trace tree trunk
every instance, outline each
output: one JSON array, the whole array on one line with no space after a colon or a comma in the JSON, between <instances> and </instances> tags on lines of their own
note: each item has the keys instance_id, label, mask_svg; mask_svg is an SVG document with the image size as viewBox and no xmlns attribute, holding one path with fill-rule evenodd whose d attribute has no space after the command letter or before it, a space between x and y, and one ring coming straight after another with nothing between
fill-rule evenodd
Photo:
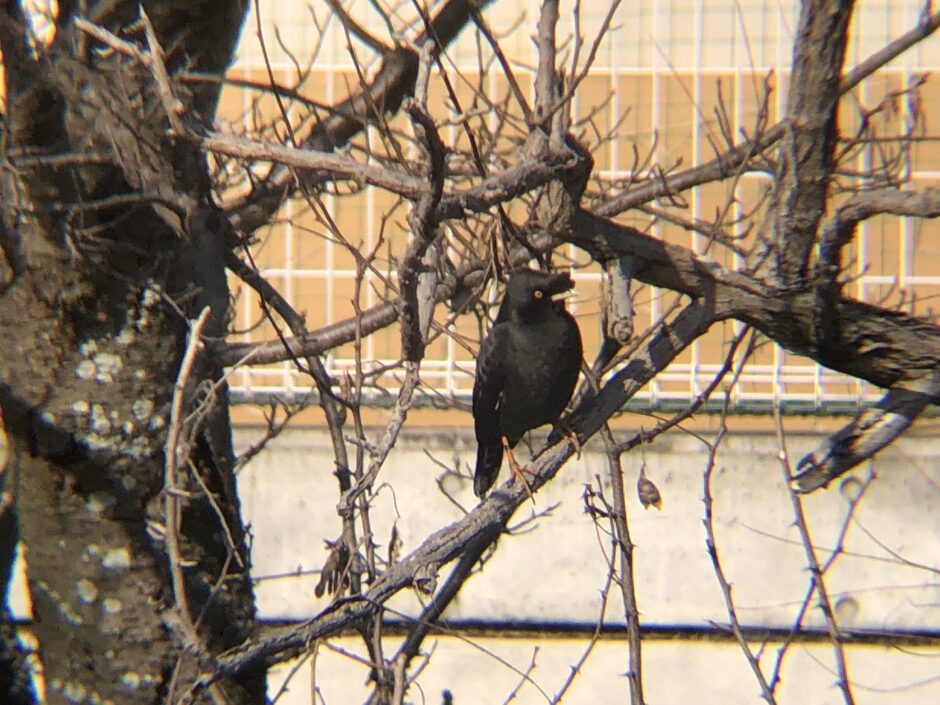
<instances>
[{"instance_id":1,"label":"tree trunk","mask_svg":"<svg viewBox=\"0 0 940 705\"><path fill-rule=\"evenodd\" d=\"M25 546L30 591L48 702L164 703L168 695L182 696L200 671L200 655L235 646L254 628L254 604L234 479L226 394L219 366L198 357L183 394L181 442L187 448L171 492L167 492L167 441L170 410L191 319L208 306L207 337L225 334L228 294L224 268L225 224L212 200L205 160L193 146L176 141L170 133L165 101L152 72L133 56L105 50L61 16L56 36L39 61L29 51L22 17L6 6L2 30L9 132L5 151L17 169L4 177L2 251L6 266L0 269L0 403L10 444L5 487L12 489L18 533ZM167 49L167 70L180 66L221 73L230 59L246 8L244 3L153 3L151 19L157 41ZM134 25L137 3L117 3L87 17L135 45L148 46L141 22ZM181 118L195 123L212 117L218 97L217 85L189 93L175 87ZM264 672L257 669L218 685L233 702L264 702ZM171 541L178 543L178 561L168 559Z\"/></svg>"}]
</instances>

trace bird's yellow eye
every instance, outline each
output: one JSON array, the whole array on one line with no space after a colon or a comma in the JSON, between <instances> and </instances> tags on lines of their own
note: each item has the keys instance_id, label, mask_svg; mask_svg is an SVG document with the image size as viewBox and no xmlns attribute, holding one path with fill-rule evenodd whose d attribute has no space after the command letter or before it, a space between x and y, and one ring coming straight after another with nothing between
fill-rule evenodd
<instances>
[{"instance_id":1,"label":"bird's yellow eye","mask_svg":"<svg viewBox=\"0 0 940 705\"><path fill-rule=\"evenodd\" d=\"M533 297L537 300L539 300L543 298L544 294L545 293L541 290L535 290L533 293Z\"/></svg>"}]
</instances>

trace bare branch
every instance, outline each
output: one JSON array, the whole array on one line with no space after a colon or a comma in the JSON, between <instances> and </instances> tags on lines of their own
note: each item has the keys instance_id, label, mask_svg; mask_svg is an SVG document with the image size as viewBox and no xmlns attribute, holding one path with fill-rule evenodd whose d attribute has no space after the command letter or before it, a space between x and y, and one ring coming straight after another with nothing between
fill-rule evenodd
<instances>
[{"instance_id":1,"label":"bare branch","mask_svg":"<svg viewBox=\"0 0 940 705\"><path fill-rule=\"evenodd\" d=\"M625 403L651 379L669 364L689 345L706 332L713 322L709 308L701 301L694 301L684 308L673 321L665 323L643 351L622 368L602 387L596 397L588 397L572 414L579 439L584 440L598 430L605 421L620 410Z\"/></svg>"},{"instance_id":2,"label":"bare branch","mask_svg":"<svg viewBox=\"0 0 940 705\"><path fill-rule=\"evenodd\" d=\"M418 362L404 362L406 375L399 392L393 412L389 420L382 440L379 445L374 451L368 470L358 482L344 493L338 507L338 512L344 516L351 515L356 499L371 487L389 453L397 440L398 435L410 409L414 392L418 382Z\"/></svg>"},{"instance_id":3,"label":"bare branch","mask_svg":"<svg viewBox=\"0 0 940 705\"><path fill-rule=\"evenodd\" d=\"M727 270L688 249L667 243L630 228L582 212L573 219L570 231L559 233L563 238L580 246L597 260L604 261L621 256L632 256L636 262L635 279L702 299L714 320L733 318L753 326L786 348L812 358L825 366L885 388L896 385L899 381L917 379L933 368L940 357L940 328L927 321L846 298L838 300L838 317L827 321L832 332L829 345L821 347L814 343L813 327L817 321L814 312L816 294L812 291L784 291L746 273Z\"/></svg>"},{"instance_id":4,"label":"bare branch","mask_svg":"<svg viewBox=\"0 0 940 705\"><path fill-rule=\"evenodd\" d=\"M217 663L217 671L203 679L203 687L219 677L237 672L256 662L274 663L300 653L313 640L336 633L350 623L371 617L394 594L415 584L418 580L434 574L439 568L462 554L467 546L505 525L519 505L527 500L527 493L518 485L513 488L499 488L464 518L434 533L407 557L389 567L364 594L340 600L315 617L301 625L276 629L220 656ZM543 459L539 466L546 474L555 472L573 451L564 446Z\"/></svg>"},{"instance_id":5,"label":"bare branch","mask_svg":"<svg viewBox=\"0 0 940 705\"><path fill-rule=\"evenodd\" d=\"M217 662L217 671L204 679L203 686L223 675L229 675L259 660L269 664L296 655L311 641L334 633L353 621L371 618L394 593L437 573L440 567L461 555L469 545L500 530L530 493L519 483L507 483L490 494L488 498L459 521L434 533L407 557L390 567L363 595L339 601L319 615L300 626L280 629L222 655ZM601 392L597 406L604 409L621 398L614 411L664 367L692 340L707 329L701 308L693 303L652 341L644 360L637 360L615 376ZM553 477L574 451L573 444L566 442L541 453L529 468L532 473L529 489L536 491ZM592 409L572 426L580 439L585 440L597 430L599 414Z\"/></svg>"},{"instance_id":6,"label":"bare branch","mask_svg":"<svg viewBox=\"0 0 940 705\"><path fill-rule=\"evenodd\" d=\"M333 12L338 15L346 31L353 35L364 44L372 49L379 55L385 55L393 50L370 33L352 18L345 10L341 3L337 0L327 0L327 2Z\"/></svg>"},{"instance_id":7,"label":"bare branch","mask_svg":"<svg viewBox=\"0 0 940 705\"><path fill-rule=\"evenodd\" d=\"M606 612L609 593L616 571L613 562L604 549L601 533L601 528L595 519L595 531L598 537L598 541L601 545L601 551L607 564L607 569L604 586L599 591L601 596L597 619L590 639L579 658L570 668L570 673L550 701L550 705L557 705L565 700L564 698L580 673L583 666L593 651L600 638ZM585 511L590 513L592 510L589 504L593 490L588 486L585 491Z\"/></svg>"},{"instance_id":8,"label":"bare branch","mask_svg":"<svg viewBox=\"0 0 940 705\"><path fill-rule=\"evenodd\" d=\"M430 187L423 196L416 201L409 216L412 238L400 261L399 270L399 282L402 304L400 318L401 322L402 354L405 360L416 362L423 357L428 328L433 314L434 292L437 282L431 281L423 301L419 301L418 293L419 281L422 277L419 271L419 264L429 250L436 236L433 215L443 193L445 149L435 126L425 107L413 102L405 108L422 135L430 160L428 179ZM438 268L428 261L422 264L426 275L432 275L436 280ZM430 52L424 52L424 67L430 64Z\"/></svg>"},{"instance_id":9,"label":"bare branch","mask_svg":"<svg viewBox=\"0 0 940 705\"><path fill-rule=\"evenodd\" d=\"M555 57L556 59L555 31L559 9L557 0L543 0L539 16L536 40L538 48L538 64L536 78L536 90L534 114L535 125L547 131L546 121L549 119L560 92Z\"/></svg>"},{"instance_id":10,"label":"bare branch","mask_svg":"<svg viewBox=\"0 0 940 705\"><path fill-rule=\"evenodd\" d=\"M188 136L207 151L239 158L275 162L295 169L315 171L321 180L349 179L357 183L377 186L411 200L419 198L427 188L424 181L397 167L375 167L361 163L350 157L305 149L299 149L217 133L208 133L204 136L192 135ZM463 217L466 211L482 213L496 205L526 193L557 176L570 160L570 154L559 153L543 155L539 158L522 158L505 170L492 175L481 183L443 196L434 217L436 221Z\"/></svg>"},{"instance_id":11,"label":"bare branch","mask_svg":"<svg viewBox=\"0 0 940 705\"><path fill-rule=\"evenodd\" d=\"M867 219L880 214L889 214L908 217L929 218L940 217L940 189L929 187L919 191L914 191L891 189L882 189L875 191L864 191L853 196L839 207L833 217L827 221L822 231L821 247L828 256L821 253L820 259L826 262L833 262L832 255L833 248L840 248L850 241L858 224Z\"/></svg>"},{"instance_id":12,"label":"bare branch","mask_svg":"<svg viewBox=\"0 0 940 705\"><path fill-rule=\"evenodd\" d=\"M634 325L633 321L634 311L630 288L633 275L634 263L632 258L626 256L610 260L605 264L602 282L602 327L604 334L604 345L611 341L610 346L623 346L629 341L633 334Z\"/></svg>"},{"instance_id":13,"label":"bare branch","mask_svg":"<svg viewBox=\"0 0 940 705\"><path fill-rule=\"evenodd\" d=\"M640 614L635 591L634 546L630 537L621 456L621 452L611 432L609 425L605 424L601 431L607 457L614 504L611 510L611 521L614 531L616 550L619 556L620 574L618 579L627 629L628 645L628 660L627 677L629 682L630 700L631 705L644 705L641 638L639 618Z\"/></svg>"},{"instance_id":14,"label":"bare branch","mask_svg":"<svg viewBox=\"0 0 940 705\"><path fill-rule=\"evenodd\" d=\"M740 625L732 594L732 588L724 573L720 559L714 529L714 516L711 484L718 449L727 431L726 417L730 396L726 394L719 428L713 440L709 445L705 471L703 475L703 500L705 508L704 522L706 534L706 548L720 587L730 621L730 628L760 686L763 699L770 705L776 705L775 697L769 686L758 661L753 654Z\"/></svg>"},{"instance_id":15,"label":"bare branch","mask_svg":"<svg viewBox=\"0 0 940 705\"><path fill-rule=\"evenodd\" d=\"M837 308L841 288L839 277L842 271L841 251L854 237L858 223L875 215L887 213L902 216L932 218L940 216L940 189L928 188L920 192L883 189L858 193L845 202L825 224L819 238L818 258L814 268L814 286L817 310L814 337L817 347L824 349L831 346L838 327L831 323L838 318Z\"/></svg>"},{"instance_id":16,"label":"bare branch","mask_svg":"<svg viewBox=\"0 0 940 705\"><path fill-rule=\"evenodd\" d=\"M842 691L846 705L854 705L854 699L849 680L843 642L845 637L838 626L832 604L825 584L823 572L818 561L804 513L801 498L792 488L793 475L786 446L786 442L779 410L775 410L776 427L779 446L779 458L785 481L791 488L789 492L796 524L800 534L815 589L819 599L819 606L823 613L833 646L838 678L837 684Z\"/></svg>"},{"instance_id":17,"label":"bare branch","mask_svg":"<svg viewBox=\"0 0 940 705\"><path fill-rule=\"evenodd\" d=\"M434 628L437 621L463 587L479 560L500 536L503 528L495 527L490 533L478 535L473 544L468 546L444 584L424 608L404 642L400 646L393 661L403 660L405 669L418 653L425 638Z\"/></svg>"},{"instance_id":18,"label":"bare branch","mask_svg":"<svg viewBox=\"0 0 940 705\"><path fill-rule=\"evenodd\" d=\"M792 71L783 139L779 149L773 210L773 231L765 245L772 253L773 276L788 284L800 285L806 277L811 250L816 238L817 226L825 211L828 185L831 176L837 135L836 115L839 99L839 89L852 2L834 3L827 0L803 1L793 51ZM764 255L762 247L755 252L754 261L762 260Z\"/></svg>"},{"instance_id":19,"label":"bare branch","mask_svg":"<svg viewBox=\"0 0 940 705\"><path fill-rule=\"evenodd\" d=\"M721 383L734 364L737 350L741 342L749 335L749 339L738 365L739 370L753 351L755 342L756 333L745 326L735 337L730 344L722 366L702 391L686 408L672 417L661 421L649 430L642 429L631 438L618 446L621 451L625 452L642 443L648 443L653 439L687 419L692 417L711 396Z\"/></svg>"},{"instance_id":20,"label":"bare branch","mask_svg":"<svg viewBox=\"0 0 940 705\"><path fill-rule=\"evenodd\" d=\"M404 99L413 94L418 66L418 56L412 49L401 45L383 55L380 67L368 85L360 92L344 100L328 118L316 122L307 135L298 138L299 146L325 152L336 150L346 144L369 125L377 121L375 106L385 112L394 112L400 107ZM251 232L266 223L293 191L292 176L289 169L281 168L273 171L264 184L239 202L230 204L227 208L234 227L245 232ZM468 0L447 0L434 17L430 29L423 32L414 40L414 45L421 47L429 37L434 40L437 53L449 46L469 20ZM481 9L492 0L484 0L476 4Z\"/></svg>"},{"instance_id":21,"label":"bare branch","mask_svg":"<svg viewBox=\"0 0 940 705\"><path fill-rule=\"evenodd\" d=\"M269 161L296 169L311 170L326 175L332 180L347 178L359 183L373 185L406 197L417 198L425 189L421 180L402 169L393 167L376 167L361 163L350 157L331 153L255 141L233 135L208 132L203 136L189 135L205 151L243 159Z\"/></svg>"},{"instance_id":22,"label":"bare branch","mask_svg":"<svg viewBox=\"0 0 940 705\"><path fill-rule=\"evenodd\" d=\"M940 400L940 374L933 372L921 378L892 387L877 404L860 412L851 422L827 439L820 448L801 459L792 482L793 489L800 493L807 493L825 486L872 456L895 440L931 405Z\"/></svg>"},{"instance_id":23,"label":"bare branch","mask_svg":"<svg viewBox=\"0 0 940 705\"><path fill-rule=\"evenodd\" d=\"M847 495L850 501L835 544L821 570L824 576L845 551L844 544L850 526L855 518L857 508L870 487L874 478L874 474L870 472L864 483L859 487L857 492ZM816 589L815 582L810 576L809 586L793 624L786 638L778 649L770 682L771 692L775 690L781 679L783 661L788 649L801 629L805 616L809 609L811 601ZM782 417L777 422L782 429Z\"/></svg>"},{"instance_id":24,"label":"bare branch","mask_svg":"<svg viewBox=\"0 0 940 705\"><path fill-rule=\"evenodd\" d=\"M763 152L785 135L785 122L779 122L758 136L746 140L707 163L669 176L664 182L653 181L609 199L593 211L598 215L613 216L672 193L679 192L707 183L720 180L731 175L752 156ZM932 15L848 72L838 84L838 94L843 95L890 61L933 34L940 28L940 11Z\"/></svg>"},{"instance_id":25,"label":"bare branch","mask_svg":"<svg viewBox=\"0 0 940 705\"><path fill-rule=\"evenodd\" d=\"M572 73L573 77L570 81L564 95L559 97L552 109L551 114L561 109L574 98L580 85L587 76L593 64L603 39L607 36L614 17L621 4L621 0L615 0L609 4L607 12L590 48L585 62L575 76L574 71L576 67L577 50L572 58ZM581 40L581 36L575 38L577 48Z\"/></svg>"},{"instance_id":26,"label":"bare branch","mask_svg":"<svg viewBox=\"0 0 940 705\"><path fill-rule=\"evenodd\" d=\"M361 336L367 336L392 324L398 319L398 301L380 304L362 313L360 317L349 318L309 333L302 337L287 337L284 342L277 340L261 343L230 343L218 344L217 351L220 363L226 367L243 363L263 365L309 355L318 355L354 340L356 336L356 325L360 325ZM238 265L234 262L239 259L233 255L228 267L241 277L244 264Z\"/></svg>"},{"instance_id":27,"label":"bare branch","mask_svg":"<svg viewBox=\"0 0 940 705\"><path fill-rule=\"evenodd\" d=\"M210 307L205 307L191 324L186 348L174 388L165 451L165 473L164 480L165 502L165 538L171 573L175 601L187 638L193 647L203 646L196 632L195 624L189 606L183 573L183 560L180 549L179 536L181 513L181 496L182 488L179 476L179 467L188 462L190 448L188 444L181 444L183 407L190 375L198 352L203 347L201 336L210 314Z\"/></svg>"},{"instance_id":28,"label":"bare branch","mask_svg":"<svg viewBox=\"0 0 940 705\"><path fill-rule=\"evenodd\" d=\"M471 18L492 49L500 65L515 99L523 113L524 119L528 125L532 120L532 111L516 78L510 63L504 54L498 42L492 33L488 25L474 4L471 1L468 5L470 12Z\"/></svg>"}]
</instances>

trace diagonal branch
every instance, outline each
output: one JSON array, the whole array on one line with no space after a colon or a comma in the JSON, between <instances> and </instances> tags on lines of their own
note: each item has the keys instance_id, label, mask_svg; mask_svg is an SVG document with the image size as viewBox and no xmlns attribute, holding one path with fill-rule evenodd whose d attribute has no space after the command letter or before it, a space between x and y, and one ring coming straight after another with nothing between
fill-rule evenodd
<instances>
[{"instance_id":1,"label":"diagonal branch","mask_svg":"<svg viewBox=\"0 0 940 705\"><path fill-rule=\"evenodd\" d=\"M377 53L382 55L392 50L380 40L371 34L352 17L338 0L326 0L334 14L339 16L342 24L346 30L364 44L372 49Z\"/></svg>"},{"instance_id":2,"label":"diagonal branch","mask_svg":"<svg viewBox=\"0 0 940 705\"><path fill-rule=\"evenodd\" d=\"M825 486L872 456L899 437L929 406L940 400L940 373L933 371L923 377L891 388L877 404L860 412L850 423L832 435L815 451L803 457L797 467L797 473L793 478L793 489L801 493L807 493Z\"/></svg>"},{"instance_id":3,"label":"diagonal branch","mask_svg":"<svg viewBox=\"0 0 940 705\"><path fill-rule=\"evenodd\" d=\"M839 278L842 268L842 250L852 239L860 222L879 214L891 214L899 216L933 218L940 216L940 189L927 188L922 191L903 191L895 189L883 189L856 194L838 208L835 214L825 224L820 235L818 258L814 268L814 284L817 311L814 338L817 348L825 350L830 347L838 332L838 326L833 324L838 321L837 307L841 289Z\"/></svg>"},{"instance_id":4,"label":"diagonal branch","mask_svg":"<svg viewBox=\"0 0 940 705\"><path fill-rule=\"evenodd\" d=\"M404 589L434 582L441 567L466 553L469 547L484 544L500 532L520 505L528 500L530 494L552 479L574 452L573 443L565 442L551 447L532 462L529 469L533 473L527 490L521 483L507 483L493 491L483 502L458 521L435 532L408 556L391 566L361 595L337 601L323 612L299 626L277 628L221 655L216 662L216 670L201 679L200 687L204 688L220 677L231 675L259 662L270 665L300 654L315 640L335 633L352 623L373 618L389 598ZM708 328L707 312L700 303L692 303L653 339L644 355L615 376L602 390L598 403L594 404L575 421L572 429L582 441L594 434L607 418Z\"/></svg>"},{"instance_id":5,"label":"diagonal branch","mask_svg":"<svg viewBox=\"0 0 940 705\"><path fill-rule=\"evenodd\" d=\"M325 152L333 151L347 144L355 136L377 121L376 108L386 113L396 112L406 97L413 96L418 67L418 56L414 50L406 46L399 46L385 53L377 73L362 90L339 104L329 117L316 122L310 131L298 140L300 147ZM250 194L225 207L234 226L244 232L249 233L266 224L296 188L291 170L285 167L274 168L268 179ZM450 45L469 21L469 1L475 1L478 9L485 7L492 0L448 0L435 15L431 23L431 30L423 32L414 40L414 45L421 46L431 37L435 43L435 55Z\"/></svg>"},{"instance_id":6,"label":"diagonal branch","mask_svg":"<svg viewBox=\"0 0 940 705\"><path fill-rule=\"evenodd\" d=\"M503 527L497 526L487 533L480 534L464 551L445 583L424 608L408 635L391 661L398 662L400 658L406 668L418 653L425 638L431 632L446 609L458 594L472 573L474 567L483 555L500 537Z\"/></svg>"},{"instance_id":7,"label":"diagonal branch","mask_svg":"<svg viewBox=\"0 0 940 705\"><path fill-rule=\"evenodd\" d=\"M766 150L782 138L785 133L785 123L780 121L752 140L748 139L709 162L677 173L663 179L655 179L639 187L606 200L594 210L598 215L613 216L665 196L734 175L740 166L753 156ZM933 34L940 28L940 12L936 12L922 21L916 26L857 65L842 78L838 85L838 94L843 95L895 58Z\"/></svg>"},{"instance_id":8,"label":"diagonal branch","mask_svg":"<svg viewBox=\"0 0 940 705\"><path fill-rule=\"evenodd\" d=\"M819 606L822 612L833 644L838 678L837 683L842 691L846 705L854 705L854 697L850 685L843 643L845 636L838 626L830 597L825 584L824 571L820 566L807 524L801 498L796 492L791 489L790 496L797 528L800 534L816 593L819 599ZM776 429L779 447L779 458L785 479L792 487L793 477L779 410L776 414Z\"/></svg>"},{"instance_id":9,"label":"diagonal branch","mask_svg":"<svg viewBox=\"0 0 940 705\"><path fill-rule=\"evenodd\" d=\"M620 370L601 388L596 397L587 397L572 414L574 421L571 425L582 442L592 435L631 398L646 384L664 369L689 345L706 332L714 321L713 312L705 302L696 300L689 304L671 321L664 323L645 349Z\"/></svg>"}]
</instances>

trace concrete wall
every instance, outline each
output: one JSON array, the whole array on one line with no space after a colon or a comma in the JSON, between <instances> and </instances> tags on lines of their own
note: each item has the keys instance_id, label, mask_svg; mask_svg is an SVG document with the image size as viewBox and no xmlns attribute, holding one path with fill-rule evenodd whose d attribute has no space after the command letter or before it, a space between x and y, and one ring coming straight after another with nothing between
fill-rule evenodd
<instances>
[{"instance_id":1,"label":"concrete wall","mask_svg":"<svg viewBox=\"0 0 940 705\"><path fill-rule=\"evenodd\" d=\"M453 623L553 625L539 634L499 638L503 630L463 639L427 640L435 655L408 697L414 702L438 703L442 687L452 689L456 702L502 702L521 677L492 653L524 672L538 647L532 679L551 697L589 641L587 635L574 638L564 628L593 625L599 616L609 542L584 511L584 486L606 476L605 458L590 445L580 459L571 461L556 480L517 512L518 522L550 509L513 536L505 536L483 572L474 576L445 616ZM840 556L826 577L842 626L856 632L933 633L933 650L888 648L883 645L853 646L849 651L850 676L857 682L857 703L937 703L940 697L940 444L930 433L911 436L879 457L872 467L877 475L857 508ZM645 448L647 472L663 493L663 511L641 509L633 488L641 459L639 449L624 457L630 528L636 546L636 587L643 625L678 628L690 638L648 641L644 671L650 703L747 703L760 701L759 689L736 645L707 640L711 624L729 621L705 546L702 498L707 447L693 435L675 432ZM254 567L262 616L275 620L310 617L328 605L312 593L326 555L323 539L338 537L337 490L328 438L319 430L286 432L244 469L239 479L245 514L254 534ZM790 628L807 591L809 576L772 434L754 432L730 435L721 446L712 486L718 549L742 622L751 627ZM447 430L410 433L402 437L379 478L371 519L382 556L395 523L408 553L427 535L475 505L468 470L475 448L471 433ZM794 645L785 662L781 702L825 703L842 701L833 683L831 646L824 643ZM597 647L566 703L626 702L625 641L605 639ZM808 497L803 504L821 562L826 560L845 522L849 493L859 485L852 481ZM365 670L347 659L320 653L316 681L330 704L361 702ZM795 460L821 440L816 434L790 435L790 456ZM309 671L302 671L286 703L309 703ZM421 608L416 595L396 597L391 606L407 615ZM618 594L611 592L606 622L623 624ZM522 703L547 701L530 682L517 694ZM811 626L825 627L820 611L812 607L805 622ZM257 432L243 429L238 436L240 446L252 441ZM448 473L429 458L463 471L463 478ZM771 664L777 648L765 647L762 663ZM339 640L346 648L357 650L353 640ZM870 467L855 474L863 480Z\"/></svg>"},{"instance_id":2,"label":"concrete wall","mask_svg":"<svg viewBox=\"0 0 940 705\"><path fill-rule=\"evenodd\" d=\"M507 701L508 695L518 688L514 705L543 704L555 697L589 644L589 639L516 639L475 637L468 641L439 637L427 639L426 649L433 654L406 698L406 703L439 705L443 689L451 690L455 705L498 705ZM738 646L728 643L708 643L692 640L651 640L643 643L644 692L649 705L733 705L739 703L765 703ZM938 651L869 646L850 649L849 666L857 705L935 705L938 701ZM313 670L309 660L296 669L277 705L307 705L312 702L311 693L316 688L318 704L365 703L368 693L366 669L349 657L321 647ZM832 649L828 644L811 644L792 647L785 661L784 679L776 691L777 702L804 705L839 705L844 703L841 691L834 685ZM624 642L602 641L595 647L564 696L563 703L593 705L629 703L625 672L626 647ZM287 677L290 667L280 667L271 674L269 692L272 698ZM362 657L361 640L339 639L331 642ZM779 644L770 643L763 661L772 664ZM531 680L522 680L525 672Z\"/></svg>"}]
</instances>

